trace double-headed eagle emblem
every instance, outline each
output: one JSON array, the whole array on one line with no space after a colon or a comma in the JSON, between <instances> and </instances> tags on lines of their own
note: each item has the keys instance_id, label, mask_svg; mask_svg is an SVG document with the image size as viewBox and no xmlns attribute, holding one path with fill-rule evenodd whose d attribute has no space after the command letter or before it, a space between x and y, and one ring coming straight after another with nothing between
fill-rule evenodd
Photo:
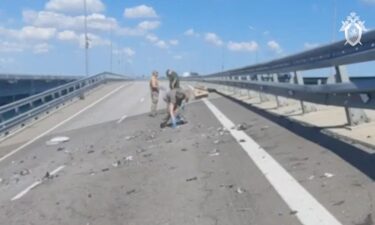
<instances>
[{"instance_id":1,"label":"double-headed eagle emblem","mask_svg":"<svg viewBox=\"0 0 375 225\"><path fill-rule=\"evenodd\" d=\"M367 31L365 24L364 26L365 21L361 21L354 11L351 14L350 12L350 16L348 16L346 21L342 21L342 26L340 30L344 32L345 34L346 41L345 45L350 44L351 46L355 46L358 44L362 45L361 40L363 32Z\"/></svg>"}]
</instances>

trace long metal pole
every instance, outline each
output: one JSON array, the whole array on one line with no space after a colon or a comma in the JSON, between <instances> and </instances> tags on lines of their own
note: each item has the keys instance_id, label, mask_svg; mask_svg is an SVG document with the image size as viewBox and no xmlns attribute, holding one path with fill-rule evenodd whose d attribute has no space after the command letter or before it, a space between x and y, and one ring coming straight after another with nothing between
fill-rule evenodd
<instances>
[{"instance_id":1,"label":"long metal pole","mask_svg":"<svg viewBox=\"0 0 375 225\"><path fill-rule=\"evenodd\" d=\"M112 74L113 70L112 72L113 68L113 39L112 41L113 36L112 31L113 33L112 28L112 23L110 26L110 71Z\"/></svg>"},{"instance_id":2,"label":"long metal pole","mask_svg":"<svg viewBox=\"0 0 375 225\"><path fill-rule=\"evenodd\" d=\"M84 15L85 13L84 20L84 24L85 40L85 75L87 76L89 75L88 60L88 53L89 43L87 31L87 4L86 0L84 0Z\"/></svg>"}]
</instances>

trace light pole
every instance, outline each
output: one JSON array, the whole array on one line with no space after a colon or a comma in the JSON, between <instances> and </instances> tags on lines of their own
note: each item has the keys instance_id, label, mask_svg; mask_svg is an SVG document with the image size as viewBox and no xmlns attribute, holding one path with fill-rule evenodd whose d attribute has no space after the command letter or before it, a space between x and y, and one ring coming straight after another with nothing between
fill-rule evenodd
<instances>
[{"instance_id":1,"label":"light pole","mask_svg":"<svg viewBox=\"0 0 375 225\"><path fill-rule=\"evenodd\" d=\"M84 24L85 40L85 75L88 76L89 74L88 61L88 57L89 41L87 31L87 4L86 0L84 0Z\"/></svg>"}]
</instances>

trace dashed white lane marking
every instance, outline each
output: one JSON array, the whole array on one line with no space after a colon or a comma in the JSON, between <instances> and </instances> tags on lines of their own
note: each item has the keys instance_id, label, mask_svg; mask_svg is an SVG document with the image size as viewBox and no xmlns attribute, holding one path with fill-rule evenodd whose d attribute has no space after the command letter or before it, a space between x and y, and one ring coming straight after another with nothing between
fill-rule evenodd
<instances>
[{"instance_id":1,"label":"dashed white lane marking","mask_svg":"<svg viewBox=\"0 0 375 225\"><path fill-rule=\"evenodd\" d=\"M121 124L120 123L127 118L127 115L123 115L117 122L117 124Z\"/></svg>"},{"instance_id":2,"label":"dashed white lane marking","mask_svg":"<svg viewBox=\"0 0 375 225\"><path fill-rule=\"evenodd\" d=\"M290 208L293 211L297 211L296 215L302 224L307 225L343 225L306 190L270 155L250 137L245 132L236 130L237 129L230 129L235 126L222 112L207 99L203 99L204 102L211 111L220 122L231 134L245 151L278 193Z\"/></svg>"},{"instance_id":3,"label":"dashed white lane marking","mask_svg":"<svg viewBox=\"0 0 375 225\"><path fill-rule=\"evenodd\" d=\"M35 182L22 191L11 199L11 201L14 201L19 199L29 192L31 190L36 187L42 183L42 180L39 180ZM65 165L63 165L59 167L52 171L50 174L52 176L56 174L60 171L65 168Z\"/></svg>"},{"instance_id":4,"label":"dashed white lane marking","mask_svg":"<svg viewBox=\"0 0 375 225\"><path fill-rule=\"evenodd\" d=\"M61 126L73 119L82 113L93 107L97 104L104 100L124 87L128 85L126 84L124 84L109 93L108 93L101 98L92 103L78 112L66 119L59 123L53 127L34 138L30 140L24 144L13 150L0 158L0 162L1 162L13 155L19 151L43 137L47 134L51 132Z\"/></svg>"}]
</instances>

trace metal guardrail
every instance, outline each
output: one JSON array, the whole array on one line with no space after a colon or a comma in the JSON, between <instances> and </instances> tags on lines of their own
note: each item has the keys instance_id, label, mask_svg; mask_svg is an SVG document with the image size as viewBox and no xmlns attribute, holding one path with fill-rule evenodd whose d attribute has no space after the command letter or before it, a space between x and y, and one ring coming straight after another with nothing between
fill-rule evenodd
<instances>
[{"instance_id":1,"label":"metal guardrail","mask_svg":"<svg viewBox=\"0 0 375 225\"><path fill-rule=\"evenodd\" d=\"M29 119L35 117L41 113L46 111L63 103L70 99L78 96L82 97L85 92L109 80L131 80L124 76L116 74L104 72L96 75L80 79L43 92L20 100L0 107L0 133L4 132L18 124L20 124Z\"/></svg>"},{"instance_id":2,"label":"metal guardrail","mask_svg":"<svg viewBox=\"0 0 375 225\"><path fill-rule=\"evenodd\" d=\"M375 109L375 86L374 82L365 82L351 83L345 69L344 65L375 60L375 30L363 34L362 45L355 46L345 45L345 41L341 41L328 45L272 61L251 66L244 67L198 77L191 77L186 80L200 81L215 84L230 86L238 88L254 90L260 93L265 93L275 95L277 100L277 96L281 96L301 101L302 109L304 111L303 101L327 105L341 106L345 107L346 112L349 124L353 124L354 110L351 108L371 109ZM304 85L303 77L298 73L300 71L325 68L334 67L336 72L335 76L327 84L313 85ZM291 76L294 83L280 83L278 78L286 75ZM271 78L269 82L264 82L262 78L263 74ZM360 117L366 117L362 113Z\"/></svg>"}]
</instances>

